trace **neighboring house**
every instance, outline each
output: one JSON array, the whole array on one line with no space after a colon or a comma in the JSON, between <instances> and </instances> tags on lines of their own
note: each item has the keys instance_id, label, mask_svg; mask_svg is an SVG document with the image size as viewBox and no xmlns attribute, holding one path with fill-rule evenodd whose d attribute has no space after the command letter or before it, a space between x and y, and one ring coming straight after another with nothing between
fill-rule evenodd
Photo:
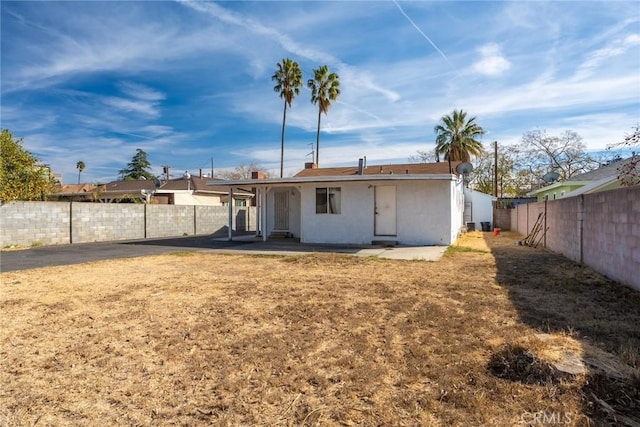
<instances>
[{"instance_id":1,"label":"neighboring house","mask_svg":"<svg viewBox=\"0 0 640 427\"><path fill-rule=\"evenodd\" d=\"M156 189L156 184L154 181L141 179L142 180L135 180L113 181L98 187L95 198L102 203L120 203L124 202L135 203L150 203L152 197Z\"/></svg>"},{"instance_id":2,"label":"neighboring house","mask_svg":"<svg viewBox=\"0 0 640 427\"><path fill-rule=\"evenodd\" d=\"M95 193L96 195L97 186L92 184L62 184L60 190L60 191L49 196L49 200L64 201L94 201Z\"/></svg>"},{"instance_id":3,"label":"neighboring house","mask_svg":"<svg viewBox=\"0 0 640 427\"><path fill-rule=\"evenodd\" d=\"M234 192L236 186L250 186L256 188L257 194L259 233L264 239L283 236L297 238L303 243L338 244L369 244L373 242L415 245L449 245L455 240L463 226L464 199L462 178L450 172L448 162L365 166L358 167L318 168L312 163L305 165L305 169L290 178L272 178L248 181L228 181L228 188Z\"/></svg>"},{"instance_id":4,"label":"neighboring house","mask_svg":"<svg viewBox=\"0 0 640 427\"><path fill-rule=\"evenodd\" d=\"M631 159L625 159L612 162L595 170L574 176L564 181L554 183L531 192L527 194L536 197L538 201L548 200L552 200L565 197L570 197L581 194L585 194L614 189L619 188L622 186L618 178L620 167L628 163Z\"/></svg>"},{"instance_id":5,"label":"neighboring house","mask_svg":"<svg viewBox=\"0 0 640 427\"><path fill-rule=\"evenodd\" d=\"M208 182L216 182L225 183L225 180L208 178L196 177L187 175L181 178L167 181L154 191L153 203L181 205L195 205L224 206L228 205L228 194L229 190L228 186L222 185L208 185ZM233 198L235 206L246 206L248 201L255 195L250 191L243 189L238 189L234 191Z\"/></svg>"}]
</instances>

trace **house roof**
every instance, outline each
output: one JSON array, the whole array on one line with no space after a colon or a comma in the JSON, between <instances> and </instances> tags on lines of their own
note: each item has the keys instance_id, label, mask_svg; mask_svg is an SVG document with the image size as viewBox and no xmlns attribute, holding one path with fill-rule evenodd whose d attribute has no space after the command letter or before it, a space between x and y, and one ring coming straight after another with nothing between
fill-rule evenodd
<instances>
[{"instance_id":1,"label":"house roof","mask_svg":"<svg viewBox=\"0 0 640 427\"><path fill-rule=\"evenodd\" d=\"M434 174L449 174L449 162L438 162L436 163L418 163L400 164L378 165L370 165L363 169L363 175L391 175L404 174L411 175ZM358 175L358 166L353 167L313 168L306 168L294 175L295 178L306 177L348 176L353 176ZM451 166L454 172L456 167L461 162L452 162Z\"/></svg>"},{"instance_id":2,"label":"house roof","mask_svg":"<svg viewBox=\"0 0 640 427\"><path fill-rule=\"evenodd\" d=\"M61 187L61 191L56 194L69 194L80 193L91 192L96 189L96 185L92 184L85 183L83 184L63 184Z\"/></svg>"},{"instance_id":3,"label":"house roof","mask_svg":"<svg viewBox=\"0 0 640 427\"><path fill-rule=\"evenodd\" d=\"M599 168L595 170L572 176L571 178L551 184L530 192L527 194L534 195L558 188L569 186L573 187L578 186L585 186L596 181L600 181L608 183L618 178L619 172L619 168L627 164L631 161L631 157L623 160L615 161ZM570 195L577 195L576 190L573 190ZM602 186L597 184L594 188Z\"/></svg>"},{"instance_id":4,"label":"house roof","mask_svg":"<svg viewBox=\"0 0 640 427\"><path fill-rule=\"evenodd\" d=\"M600 179L592 181L585 185L567 194L569 196L575 196L583 194L587 194L599 191L603 188L616 181L617 181L617 175L615 176L606 176Z\"/></svg>"},{"instance_id":5,"label":"house roof","mask_svg":"<svg viewBox=\"0 0 640 427\"><path fill-rule=\"evenodd\" d=\"M126 180L122 181L113 181L108 183L103 186L104 191L111 192L120 192L124 193L131 192L140 192L143 190L148 191L152 191L156 189L154 181L150 180Z\"/></svg>"},{"instance_id":6,"label":"house roof","mask_svg":"<svg viewBox=\"0 0 640 427\"><path fill-rule=\"evenodd\" d=\"M455 172L450 174L448 162L440 163L422 163L369 166L365 168L362 175L358 174L358 167L323 168L305 169L292 177L282 178L273 178L246 180L238 180L224 181L226 187L247 186L253 187L271 185L289 185L303 183L320 183L362 181L390 181L413 180L442 180L449 181L457 179ZM456 167L461 162L452 162L452 169Z\"/></svg>"},{"instance_id":7,"label":"house roof","mask_svg":"<svg viewBox=\"0 0 640 427\"><path fill-rule=\"evenodd\" d=\"M227 185L207 185L211 182L218 183L216 182L225 183L227 182L225 180L214 178L203 178L190 176L190 178L183 177L165 182L158 190L158 192L163 192L163 190L174 191L181 191L192 190L195 192L205 193L228 194L229 188ZM254 195L250 192L242 189L235 189L234 192L237 195Z\"/></svg>"},{"instance_id":8,"label":"house roof","mask_svg":"<svg viewBox=\"0 0 640 427\"><path fill-rule=\"evenodd\" d=\"M627 164L631 161L631 158L612 162L595 170L572 176L565 181L595 181L600 180L604 178L617 177L619 173L618 169L623 166Z\"/></svg>"}]
</instances>

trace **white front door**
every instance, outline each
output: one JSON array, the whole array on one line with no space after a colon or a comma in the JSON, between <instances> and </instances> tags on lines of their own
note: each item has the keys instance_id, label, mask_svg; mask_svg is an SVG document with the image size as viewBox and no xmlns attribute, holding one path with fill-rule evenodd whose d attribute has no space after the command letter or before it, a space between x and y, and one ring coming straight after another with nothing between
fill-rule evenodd
<instances>
[{"instance_id":1,"label":"white front door","mask_svg":"<svg viewBox=\"0 0 640 427\"><path fill-rule=\"evenodd\" d=\"M396 236L396 186L375 186L375 216L374 233L378 236Z\"/></svg>"},{"instance_id":2,"label":"white front door","mask_svg":"<svg viewBox=\"0 0 640 427\"><path fill-rule=\"evenodd\" d=\"M286 190L282 190L274 192L274 230L289 231L289 192Z\"/></svg>"}]
</instances>

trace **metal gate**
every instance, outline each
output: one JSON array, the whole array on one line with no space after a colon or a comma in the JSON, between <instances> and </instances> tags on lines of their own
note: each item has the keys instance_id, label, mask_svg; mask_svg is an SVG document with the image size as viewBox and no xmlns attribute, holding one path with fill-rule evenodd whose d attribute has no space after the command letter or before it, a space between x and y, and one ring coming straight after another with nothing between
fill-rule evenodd
<instances>
[{"instance_id":1,"label":"metal gate","mask_svg":"<svg viewBox=\"0 0 640 427\"><path fill-rule=\"evenodd\" d=\"M274 230L289 231L289 191L275 191L274 194Z\"/></svg>"}]
</instances>

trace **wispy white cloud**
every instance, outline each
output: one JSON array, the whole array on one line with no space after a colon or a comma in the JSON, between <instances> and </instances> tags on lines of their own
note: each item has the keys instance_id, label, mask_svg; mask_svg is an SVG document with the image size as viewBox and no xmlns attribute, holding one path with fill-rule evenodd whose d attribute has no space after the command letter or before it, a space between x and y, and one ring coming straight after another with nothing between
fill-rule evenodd
<instances>
[{"instance_id":1,"label":"wispy white cloud","mask_svg":"<svg viewBox=\"0 0 640 427\"><path fill-rule=\"evenodd\" d=\"M149 101L160 101L166 98L165 94L148 86L142 84L131 82L120 82L118 86L123 93L131 97L142 100Z\"/></svg>"},{"instance_id":2,"label":"wispy white cloud","mask_svg":"<svg viewBox=\"0 0 640 427\"><path fill-rule=\"evenodd\" d=\"M640 34L634 33L611 41L604 47L598 49L590 53L584 61L579 67L573 79L584 79L590 75L600 66L604 63L610 61L614 58L626 54L630 49L634 49L631 54L637 56L640 60L640 54L638 48L640 45Z\"/></svg>"},{"instance_id":3,"label":"wispy white cloud","mask_svg":"<svg viewBox=\"0 0 640 427\"><path fill-rule=\"evenodd\" d=\"M184 0L179 3L232 25L238 26L253 33L267 38L276 42L286 51L297 58L303 58L321 64L335 64L335 68L339 70L342 79L354 87L361 87L366 90L379 92L393 102L399 98L398 94L382 86L364 71L345 63L338 58L321 50L313 48L313 45L305 44L297 42L290 37L274 28L263 24L254 19L249 19L228 10L214 3L207 3L189 0ZM253 61L253 65L261 69L262 62Z\"/></svg>"},{"instance_id":4,"label":"wispy white cloud","mask_svg":"<svg viewBox=\"0 0 640 427\"><path fill-rule=\"evenodd\" d=\"M506 72L511 67L511 63L502 54L500 46L494 43L490 43L483 46L478 49L481 57L478 61L474 63L472 67L474 71L480 74L492 77L500 76Z\"/></svg>"},{"instance_id":5,"label":"wispy white cloud","mask_svg":"<svg viewBox=\"0 0 640 427\"><path fill-rule=\"evenodd\" d=\"M102 100L104 104L115 108L124 112L129 112L138 113L152 117L158 117L160 113L156 105L153 103L146 101L128 99L117 97L103 97Z\"/></svg>"}]
</instances>

